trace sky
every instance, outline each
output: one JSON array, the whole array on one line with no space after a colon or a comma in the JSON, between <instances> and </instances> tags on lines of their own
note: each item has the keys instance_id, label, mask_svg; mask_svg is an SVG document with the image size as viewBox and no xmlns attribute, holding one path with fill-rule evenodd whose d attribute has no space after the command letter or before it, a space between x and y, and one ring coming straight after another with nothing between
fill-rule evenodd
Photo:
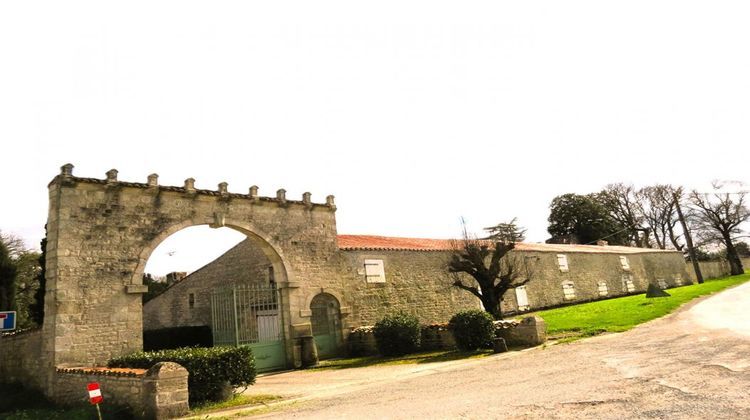
<instances>
[{"instance_id":1,"label":"sky","mask_svg":"<svg viewBox=\"0 0 750 420\"><path fill-rule=\"evenodd\" d=\"M550 200L563 193L591 193L614 181L643 185L671 183L702 189L713 179L748 181L750 75L750 5L746 2L647 1L548 1L526 2L488 1L254 1L197 2L185 1L0 2L0 230L22 236L33 247L42 236L47 212L47 185L64 163L74 163L76 176L104 178L106 170L118 168L120 180L144 182L148 174L156 172L162 185L182 185L185 178L194 177L198 188L212 188L226 180L232 192L245 192L254 183L268 197L283 187L291 199L309 190L318 203L330 193L336 195L338 233L445 238L459 236L462 216L472 232L517 217L531 242L545 241ZM193 271L242 239L233 232L195 228L153 253L163 261L154 271ZM209 234L214 252L203 251ZM175 255L190 255L181 263Z\"/></svg>"}]
</instances>

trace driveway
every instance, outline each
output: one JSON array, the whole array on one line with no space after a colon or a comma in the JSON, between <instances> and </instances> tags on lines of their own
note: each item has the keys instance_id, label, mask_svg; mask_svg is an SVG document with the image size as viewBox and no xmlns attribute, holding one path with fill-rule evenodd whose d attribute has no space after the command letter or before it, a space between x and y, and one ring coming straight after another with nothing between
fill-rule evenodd
<instances>
[{"instance_id":1,"label":"driveway","mask_svg":"<svg viewBox=\"0 0 750 420\"><path fill-rule=\"evenodd\" d=\"M645 324L625 333L600 336L570 344L553 346L471 360L436 364L389 366L312 373L300 371L261 377L250 392L278 394L297 397L299 403L267 414L260 417L298 418L570 418L750 418L750 316L745 312L750 306L750 282L688 306L674 314Z\"/></svg>"}]
</instances>

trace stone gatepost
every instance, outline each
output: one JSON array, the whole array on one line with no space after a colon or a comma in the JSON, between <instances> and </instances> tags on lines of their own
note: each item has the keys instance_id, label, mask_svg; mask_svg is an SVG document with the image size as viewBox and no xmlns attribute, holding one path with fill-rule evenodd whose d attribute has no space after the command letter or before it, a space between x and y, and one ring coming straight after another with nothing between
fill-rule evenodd
<instances>
[{"instance_id":1,"label":"stone gatepost","mask_svg":"<svg viewBox=\"0 0 750 420\"><path fill-rule=\"evenodd\" d=\"M541 317L535 316L531 316L522 319L518 325L503 331L502 336L510 345L535 346L545 343L547 338L546 331L546 323Z\"/></svg>"},{"instance_id":2,"label":"stone gatepost","mask_svg":"<svg viewBox=\"0 0 750 420\"><path fill-rule=\"evenodd\" d=\"M170 362L159 362L148 370L143 380L143 405L145 418L152 419L165 419L183 416L187 414L189 409L188 398L188 371L179 364Z\"/></svg>"}]
</instances>

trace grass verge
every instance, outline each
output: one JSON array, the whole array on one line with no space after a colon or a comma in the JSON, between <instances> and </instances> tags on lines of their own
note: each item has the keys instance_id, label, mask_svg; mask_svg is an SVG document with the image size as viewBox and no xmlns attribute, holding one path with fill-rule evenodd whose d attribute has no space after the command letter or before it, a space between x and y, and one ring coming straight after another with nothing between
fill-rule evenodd
<instances>
[{"instance_id":1,"label":"grass verge","mask_svg":"<svg viewBox=\"0 0 750 420\"><path fill-rule=\"evenodd\" d=\"M697 284L679 287L667 290L671 296L662 298L647 298L642 294L587 303L542 311L535 313L546 321L549 338L557 339L561 342L568 342L607 332L620 332L628 330L639 324L661 317L671 312L683 304L695 298L714 293L750 280L750 273L741 275L709 280L702 284Z\"/></svg>"},{"instance_id":2,"label":"grass verge","mask_svg":"<svg viewBox=\"0 0 750 420\"><path fill-rule=\"evenodd\" d=\"M493 354L492 350L485 349L481 349L476 351L466 352L454 350L446 350L415 353L397 357L392 357L370 356L349 358L335 359L320 361L318 365L307 370L313 372L323 370L333 370L374 366L382 366L408 364L432 363L483 357Z\"/></svg>"},{"instance_id":3,"label":"grass verge","mask_svg":"<svg viewBox=\"0 0 750 420\"><path fill-rule=\"evenodd\" d=\"M38 419L51 420L86 420L97 419L96 408L88 404L82 404L70 407L60 407L53 404L46 399L42 393L32 390L23 388L20 384L0 384L0 419L7 420L34 420ZM132 419L132 414L126 409L109 404L106 401L99 406L104 420Z\"/></svg>"},{"instance_id":4,"label":"grass verge","mask_svg":"<svg viewBox=\"0 0 750 420\"><path fill-rule=\"evenodd\" d=\"M280 400L282 396L266 394L248 395L237 394L228 400L220 402L209 402L200 405L190 410L190 415L199 415L213 411L242 406L264 405L269 402Z\"/></svg>"}]
</instances>

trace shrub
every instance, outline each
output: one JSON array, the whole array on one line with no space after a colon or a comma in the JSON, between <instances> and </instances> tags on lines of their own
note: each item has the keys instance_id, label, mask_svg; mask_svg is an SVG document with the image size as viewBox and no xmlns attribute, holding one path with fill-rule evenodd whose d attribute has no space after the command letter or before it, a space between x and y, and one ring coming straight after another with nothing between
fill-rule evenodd
<instances>
[{"instance_id":1,"label":"shrub","mask_svg":"<svg viewBox=\"0 0 750 420\"><path fill-rule=\"evenodd\" d=\"M213 339L210 327L206 326L188 326L186 327L175 327L152 330L147 330L143 332L143 347L144 351L153 351L167 349L175 349L185 347L213 347Z\"/></svg>"},{"instance_id":2,"label":"shrub","mask_svg":"<svg viewBox=\"0 0 750 420\"><path fill-rule=\"evenodd\" d=\"M188 381L189 399L191 404L207 400L216 401L224 399L227 384L234 387L244 387L254 384L256 375L255 363L252 351L249 347L219 347L205 348L196 347L148 352L140 352L110 360L107 366L114 367L148 369L157 363L169 361L182 365L189 372Z\"/></svg>"},{"instance_id":3,"label":"shrub","mask_svg":"<svg viewBox=\"0 0 750 420\"><path fill-rule=\"evenodd\" d=\"M402 312L399 312L394 314L388 315L376 323L374 327L374 333L378 351L384 356L397 356L407 354L413 352L419 347L420 341L420 327L418 319L413 315Z\"/></svg>"},{"instance_id":4,"label":"shrub","mask_svg":"<svg viewBox=\"0 0 750 420\"><path fill-rule=\"evenodd\" d=\"M450 328L459 349L467 351L475 350L481 347L491 346L494 335L493 317L485 311L473 309L459 312L452 317L449 323Z\"/></svg>"}]
</instances>

